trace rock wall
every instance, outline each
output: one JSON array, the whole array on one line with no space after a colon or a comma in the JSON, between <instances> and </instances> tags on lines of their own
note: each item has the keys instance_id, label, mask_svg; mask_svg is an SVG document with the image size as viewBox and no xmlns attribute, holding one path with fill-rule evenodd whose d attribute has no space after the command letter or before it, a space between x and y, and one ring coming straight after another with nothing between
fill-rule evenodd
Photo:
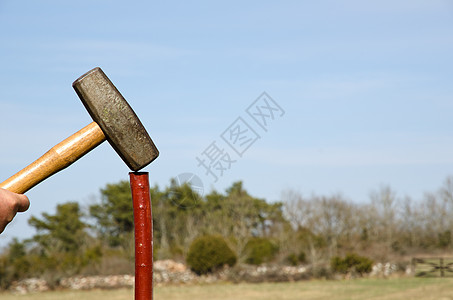
<instances>
[{"instance_id":1,"label":"rock wall","mask_svg":"<svg viewBox=\"0 0 453 300\"><path fill-rule=\"evenodd\" d=\"M255 266L243 265L232 268L225 267L223 270L212 274L199 276L189 270L184 264L169 260L163 260L154 262L153 269L153 281L155 286L170 284L189 284L212 283L222 281L259 283L260 282L283 282L303 280L311 278L313 274L309 269L303 266L291 267L293 266ZM59 281L59 288L75 290L102 289L129 288L133 288L135 279L133 275L111 275L109 276L80 276L65 278ZM10 289L12 292L22 294L33 292L39 292L48 291L50 288L45 280L36 278L33 278L14 282ZM384 264L379 263L373 266L373 270L371 276L388 276L396 271L396 266L390 263Z\"/></svg>"}]
</instances>

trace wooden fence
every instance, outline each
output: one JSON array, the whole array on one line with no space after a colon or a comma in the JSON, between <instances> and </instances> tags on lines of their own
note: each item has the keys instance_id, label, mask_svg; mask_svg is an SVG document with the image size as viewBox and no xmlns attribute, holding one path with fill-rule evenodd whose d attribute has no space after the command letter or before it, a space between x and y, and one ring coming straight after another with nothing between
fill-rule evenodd
<instances>
[{"instance_id":1,"label":"wooden fence","mask_svg":"<svg viewBox=\"0 0 453 300\"><path fill-rule=\"evenodd\" d=\"M412 258L412 264L415 276L420 277L453 277L453 257L433 257L429 258Z\"/></svg>"}]
</instances>

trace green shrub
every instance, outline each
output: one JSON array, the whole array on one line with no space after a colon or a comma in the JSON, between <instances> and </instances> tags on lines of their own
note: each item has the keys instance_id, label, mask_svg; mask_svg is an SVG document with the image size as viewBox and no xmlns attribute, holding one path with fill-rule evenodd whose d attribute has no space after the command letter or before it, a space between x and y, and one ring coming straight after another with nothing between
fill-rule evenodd
<instances>
[{"instance_id":1,"label":"green shrub","mask_svg":"<svg viewBox=\"0 0 453 300\"><path fill-rule=\"evenodd\" d=\"M306 262L306 256L304 252L300 252L299 255L297 255L294 253L289 254L286 258L286 260L289 264L293 266L297 266L298 265Z\"/></svg>"},{"instance_id":2,"label":"green shrub","mask_svg":"<svg viewBox=\"0 0 453 300\"><path fill-rule=\"evenodd\" d=\"M343 258L336 256L331 259L331 267L333 271L344 274L348 272L353 271L362 274L371 272L373 261L370 259L353 253L349 253Z\"/></svg>"},{"instance_id":3,"label":"green shrub","mask_svg":"<svg viewBox=\"0 0 453 300\"><path fill-rule=\"evenodd\" d=\"M206 235L198 238L193 241L189 249L186 260L192 271L199 275L211 272L225 265L233 266L237 260L236 254L232 251L225 241L221 236Z\"/></svg>"},{"instance_id":4,"label":"green shrub","mask_svg":"<svg viewBox=\"0 0 453 300\"><path fill-rule=\"evenodd\" d=\"M306 256L305 252L300 252L297 258L298 258L299 263L306 263Z\"/></svg>"},{"instance_id":5,"label":"green shrub","mask_svg":"<svg viewBox=\"0 0 453 300\"><path fill-rule=\"evenodd\" d=\"M348 272L348 267L346 262L345 261L345 260L338 256L336 256L331 258L331 267L334 272L342 273L344 274Z\"/></svg>"},{"instance_id":6,"label":"green shrub","mask_svg":"<svg viewBox=\"0 0 453 300\"><path fill-rule=\"evenodd\" d=\"M278 247L274 244L268 239L264 238L254 237L249 240L245 246L246 263L255 265L259 265L265 262L269 262L274 258L278 251Z\"/></svg>"},{"instance_id":7,"label":"green shrub","mask_svg":"<svg viewBox=\"0 0 453 300\"><path fill-rule=\"evenodd\" d=\"M290 265L294 266L297 266L298 264L298 259L296 254L294 253L289 254L286 258L286 260Z\"/></svg>"}]
</instances>

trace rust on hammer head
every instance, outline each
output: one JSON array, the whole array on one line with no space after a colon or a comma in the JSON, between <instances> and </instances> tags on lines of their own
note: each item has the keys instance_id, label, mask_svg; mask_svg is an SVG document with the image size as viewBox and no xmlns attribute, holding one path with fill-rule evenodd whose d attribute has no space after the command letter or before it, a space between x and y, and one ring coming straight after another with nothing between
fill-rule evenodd
<instances>
[{"instance_id":1,"label":"rust on hammer head","mask_svg":"<svg viewBox=\"0 0 453 300\"><path fill-rule=\"evenodd\" d=\"M135 113L124 98L105 74L100 68L94 68L74 81L73 87L91 116L93 120L97 123L104 133L108 141L131 170L137 171L143 168L157 158L159 153L151 138Z\"/></svg>"}]
</instances>

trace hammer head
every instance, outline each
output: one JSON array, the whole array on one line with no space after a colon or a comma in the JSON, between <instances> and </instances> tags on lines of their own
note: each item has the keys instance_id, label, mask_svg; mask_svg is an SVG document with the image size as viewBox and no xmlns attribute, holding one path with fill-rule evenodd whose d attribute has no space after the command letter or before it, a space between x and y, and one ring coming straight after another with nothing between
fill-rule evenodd
<instances>
[{"instance_id":1,"label":"hammer head","mask_svg":"<svg viewBox=\"0 0 453 300\"><path fill-rule=\"evenodd\" d=\"M120 93L100 68L94 68L74 81L73 87L91 116L102 130L108 141L131 170L137 171L143 168L157 158L159 153L151 138L135 113Z\"/></svg>"}]
</instances>

